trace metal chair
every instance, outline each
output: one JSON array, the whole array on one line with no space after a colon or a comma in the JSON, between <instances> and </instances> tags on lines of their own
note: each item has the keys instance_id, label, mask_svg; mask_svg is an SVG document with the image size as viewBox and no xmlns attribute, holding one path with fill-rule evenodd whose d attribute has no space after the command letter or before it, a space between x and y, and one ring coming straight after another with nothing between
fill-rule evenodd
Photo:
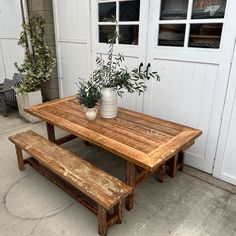
<instances>
[{"instance_id":1,"label":"metal chair","mask_svg":"<svg viewBox=\"0 0 236 236\"><path fill-rule=\"evenodd\" d=\"M8 116L7 115L7 106L12 106L17 107L16 95L14 89L12 89L20 84L24 77L24 75L16 73L15 73L12 80L8 79L4 79L4 83L0 84L0 105L2 108L2 112L4 117Z\"/></svg>"}]
</instances>

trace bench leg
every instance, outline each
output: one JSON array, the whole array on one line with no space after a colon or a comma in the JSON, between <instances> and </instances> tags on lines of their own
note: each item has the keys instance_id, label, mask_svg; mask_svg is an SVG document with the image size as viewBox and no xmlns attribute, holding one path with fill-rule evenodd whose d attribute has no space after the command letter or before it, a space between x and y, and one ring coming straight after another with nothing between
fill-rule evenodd
<instances>
[{"instance_id":1,"label":"bench leg","mask_svg":"<svg viewBox=\"0 0 236 236\"><path fill-rule=\"evenodd\" d=\"M98 226L98 233L102 236L106 236L107 234L107 214L106 209L101 206L98 203L97 210Z\"/></svg>"},{"instance_id":2,"label":"bench leg","mask_svg":"<svg viewBox=\"0 0 236 236\"><path fill-rule=\"evenodd\" d=\"M164 182L165 170L165 164L166 163L162 164L159 168L157 172L158 176L158 180L162 183Z\"/></svg>"},{"instance_id":3,"label":"bench leg","mask_svg":"<svg viewBox=\"0 0 236 236\"><path fill-rule=\"evenodd\" d=\"M23 171L25 169L23 155L22 150L16 145L15 144L17 159L18 163L18 167L20 171Z\"/></svg>"},{"instance_id":4,"label":"bench leg","mask_svg":"<svg viewBox=\"0 0 236 236\"><path fill-rule=\"evenodd\" d=\"M135 187L135 165L132 163L128 161L126 163L126 183L134 189ZM134 192L132 192L126 199L126 208L127 210L131 210L133 208L134 196Z\"/></svg>"},{"instance_id":5,"label":"bench leg","mask_svg":"<svg viewBox=\"0 0 236 236\"><path fill-rule=\"evenodd\" d=\"M169 172L170 177L174 178L175 177L177 172L177 168L178 154L177 154L169 160L169 162L170 174Z\"/></svg>"},{"instance_id":6,"label":"bench leg","mask_svg":"<svg viewBox=\"0 0 236 236\"><path fill-rule=\"evenodd\" d=\"M116 206L115 204L114 210L114 214L118 216L118 219L116 223L119 224L123 223L122 222L122 202L119 202Z\"/></svg>"}]
</instances>

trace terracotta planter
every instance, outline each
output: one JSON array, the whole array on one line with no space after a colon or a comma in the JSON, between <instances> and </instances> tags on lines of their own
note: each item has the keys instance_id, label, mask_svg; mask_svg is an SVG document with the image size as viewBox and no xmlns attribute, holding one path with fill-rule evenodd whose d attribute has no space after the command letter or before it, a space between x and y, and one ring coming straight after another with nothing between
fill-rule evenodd
<instances>
[{"instance_id":1,"label":"terracotta planter","mask_svg":"<svg viewBox=\"0 0 236 236\"><path fill-rule=\"evenodd\" d=\"M101 117L106 118L114 118L117 116L118 108L118 102L117 93L115 89L113 88L103 88L102 90L101 105L101 109L100 111Z\"/></svg>"},{"instance_id":2,"label":"terracotta planter","mask_svg":"<svg viewBox=\"0 0 236 236\"><path fill-rule=\"evenodd\" d=\"M40 121L41 120L37 118L33 116L32 116L24 111L24 108L30 106L42 103L42 97L41 90L38 90L38 91L27 93L22 94L18 94L16 95L19 112L20 115L27 120L32 123L36 123Z\"/></svg>"}]
</instances>

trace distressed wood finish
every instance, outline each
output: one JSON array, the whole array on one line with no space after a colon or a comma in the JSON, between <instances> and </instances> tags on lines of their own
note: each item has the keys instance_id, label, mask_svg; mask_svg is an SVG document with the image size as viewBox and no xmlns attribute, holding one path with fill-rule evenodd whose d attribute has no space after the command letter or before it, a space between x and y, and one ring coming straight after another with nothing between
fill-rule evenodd
<instances>
[{"instance_id":1,"label":"distressed wood finish","mask_svg":"<svg viewBox=\"0 0 236 236\"><path fill-rule=\"evenodd\" d=\"M75 155L51 142L39 135L32 131L26 131L28 132L19 133L8 138L14 143L21 149L25 151L34 157L34 158L60 176L101 205L107 210L115 205L123 198L127 196L131 192L131 188L119 180L112 176L104 172L95 166L89 163Z\"/></svg>"},{"instance_id":2,"label":"distressed wood finish","mask_svg":"<svg viewBox=\"0 0 236 236\"><path fill-rule=\"evenodd\" d=\"M132 163L128 161L126 163L126 183L134 189L135 185L135 165ZM133 207L134 196L134 192L133 192L127 197L126 202L126 208L127 210L131 210Z\"/></svg>"},{"instance_id":3,"label":"distressed wood finish","mask_svg":"<svg viewBox=\"0 0 236 236\"><path fill-rule=\"evenodd\" d=\"M102 119L99 115L95 121L88 121L85 116L83 107L79 105L78 100L73 96L34 106L25 109L25 111L41 119L54 126L56 126L69 132L72 134L101 147L120 156L128 161L149 171L153 171L163 164L163 163L177 154L188 145L193 143L196 138L201 135L201 131L197 129L192 128L139 113L120 108L118 114L117 118L111 119Z\"/></svg>"},{"instance_id":4,"label":"distressed wood finish","mask_svg":"<svg viewBox=\"0 0 236 236\"><path fill-rule=\"evenodd\" d=\"M18 162L18 166L21 171L24 170L24 164L29 164L37 171L49 179L58 186L68 193L74 198L93 212L97 214L98 222L98 231L101 236L107 235L107 230L108 226L121 223L122 212L121 205L123 199L133 192L132 188L114 177L104 172L93 165L76 156L68 151L60 147L56 144L31 131L20 133L9 137L9 140L15 144ZM77 190L81 192L97 203L97 207L96 208L88 201L85 198L78 195ZM22 150L26 151L29 154L33 156L25 160L23 159ZM111 215L108 214L108 210L112 209L114 206L114 213Z\"/></svg>"}]
</instances>

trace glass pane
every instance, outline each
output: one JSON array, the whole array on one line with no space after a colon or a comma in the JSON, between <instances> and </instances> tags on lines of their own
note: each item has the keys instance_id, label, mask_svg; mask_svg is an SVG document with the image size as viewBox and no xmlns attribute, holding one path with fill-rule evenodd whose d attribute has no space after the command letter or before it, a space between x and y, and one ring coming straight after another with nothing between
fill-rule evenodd
<instances>
[{"instance_id":1,"label":"glass pane","mask_svg":"<svg viewBox=\"0 0 236 236\"><path fill-rule=\"evenodd\" d=\"M212 48L219 48L221 37L222 28L223 24L222 23L218 23L216 24L191 24L190 33L189 43L189 47Z\"/></svg>"},{"instance_id":2,"label":"glass pane","mask_svg":"<svg viewBox=\"0 0 236 236\"><path fill-rule=\"evenodd\" d=\"M116 29L117 28L113 25L114 26L110 25L100 25L99 28L99 42L102 43L108 43L108 41L112 36L114 33Z\"/></svg>"},{"instance_id":3,"label":"glass pane","mask_svg":"<svg viewBox=\"0 0 236 236\"><path fill-rule=\"evenodd\" d=\"M187 15L188 4L188 0L162 0L161 3L161 10L160 19L163 20L167 20L182 19L186 19Z\"/></svg>"},{"instance_id":4,"label":"glass pane","mask_svg":"<svg viewBox=\"0 0 236 236\"><path fill-rule=\"evenodd\" d=\"M120 26L119 27L119 32L120 36L119 41L120 44L127 44L138 45L138 40L139 26L137 25L122 25Z\"/></svg>"},{"instance_id":5,"label":"glass pane","mask_svg":"<svg viewBox=\"0 0 236 236\"><path fill-rule=\"evenodd\" d=\"M194 0L193 5L192 15L192 19L199 19L216 18L222 18L224 17L226 2L226 0Z\"/></svg>"},{"instance_id":6,"label":"glass pane","mask_svg":"<svg viewBox=\"0 0 236 236\"><path fill-rule=\"evenodd\" d=\"M130 0L132 1L128 1L120 2L119 5L120 6L119 11L120 12L119 19L121 21L139 21L139 17L140 1L138 0Z\"/></svg>"},{"instance_id":7,"label":"glass pane","mask_svg":"<svg viewBox=\"0 0 236 236\"><path fill-rule=\"evenodd\" d=\"M167 46L180 46L178 47L184 46L185 28L185 24L162 24L164 25L160 25L159 32L159 34L158 45Z\"/></svg>"},{"instance_id":8,"label":"glass pane","mask_svg":"<svg viewBox=\"0 0 236 236\"><path fill-rule=\"evenodd\" d=\"M113 17L112 16L116 17L116 4L115 2L112 2L108 3L99 3L99 22L104 22L113 21Z\"/></svg>"}]
</instances>

